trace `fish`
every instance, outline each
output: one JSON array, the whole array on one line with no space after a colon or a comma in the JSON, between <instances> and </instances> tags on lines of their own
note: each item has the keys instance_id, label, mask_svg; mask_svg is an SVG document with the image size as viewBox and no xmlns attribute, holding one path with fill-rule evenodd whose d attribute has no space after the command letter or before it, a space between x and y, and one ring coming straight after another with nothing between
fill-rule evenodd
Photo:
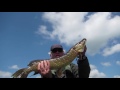
<instances>
[{"instance_id":1,"label":"fish","mask_svg":"<svg viewBox=\"0 0 120 90\"><path fill-rule=\"evenodd\" d=\"M50 70L60 70L60 68L62 68L70 64L78 55L78 53L83 52L86 45L86 43L87 39L85 38L84 38L81 40L68 50L68 52L62 56L57 58L51 59L42 59L32 60L27 66L29 67L23 68L22 68L18 70L14 73L13 73L11 77L14 78L27 78L30 73L34 71L34 74L33 75L40 73L39 72L37 68L39 63L44 60L48 60L50 63Z\"/></svg>"}]
</instances>

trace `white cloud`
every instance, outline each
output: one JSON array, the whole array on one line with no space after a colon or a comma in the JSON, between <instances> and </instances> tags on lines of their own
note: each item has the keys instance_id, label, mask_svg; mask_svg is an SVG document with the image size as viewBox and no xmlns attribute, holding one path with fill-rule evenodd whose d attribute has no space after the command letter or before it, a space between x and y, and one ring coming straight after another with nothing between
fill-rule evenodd
<instances>
[{"instance_id":1,"label":"white cloud","mask_svg":"<svg viewBox=\"0 0 120 90\"><path fill-rule=\"evenodd\" d=\"M114 78L120 78L120 75L115 75Z\"/></svg>"},{"instance_id":2,"label":"white cloud","mask_svg":"<svg viewBox=\"0 0 120 90\"><path fill-rule=\"evenodd\" d=\"M114 45L115 46L105 48L103 52L103 55L106 56L119 52L120 52L120 44L118 44Z\"/></svg>"},{"instance_id":3,"label":"white cloud","mask_svg":"<svg viewBox=\"0 0 120 90\"><path fill-rule=\"evenodd\" d=\"M61 12L57 13L53 12L47 12L43 14L43 19L47 21L51 24L52 30L48 30L50 29L45 26L41 25L38 31L39 34L47 37L50 39L58 39L60 42L65 44L71 46L83 38L87 38L87 46L88 48L87 53L91 54L92 55L97 54L95 53L100 53L100 49L106 46L109 40L118 37L119 39L120 35L120 18L119 16L111 17L112 13L108 12L99 12L89 15L88 14L90 13L86 12ZM110 55L116 52L115 50L112 50L110 54L106 54L107 51L104 51L104 55ZM87 20L84 19L88 18L87 19Z\"/></svg>"},{"instance_id":4,"label":"white cloud","mask_svg":"<svg viewBox=\"0 0 120 90\"><path fill-rule=\"evenodd\" d=\"M101 64L104 66L111 66L110 62L102 62Z\"/></svg>"},{"instance_id":5,"label":"white cloud","mask_svg":"<svg viewBox=\"0 0 120 90\"><path fill-rule=\"evenodd\" d=\"M11 78L12 73L4 71L0 71L0 78Z\"/></svg>"},{"instance_id":6,"label":"white cloud","mask_svg":"<svg viewBox=\"0 0 120 90\"><path fill-rule=\"evenodd\" d=\"M90 65L91 70L89 78L105 78L106 76L103 72L99 72L96 67L95 65Z\"/></svg>"},{"instance_id":7,"label":"white cloud","mask_svg":"<svg viewBox=\"0 0 120 90\"><path fill-rule=\"evenodd\" d=\"M34 32L37 34L42 35L40 34L45 34L47 36L44 36L44 38L49 39L49 35L52 39L53 38L52 33L51 35L49 31L47 31L47 27L43 25L41 25L38 30L39 31Z\"/></svg>"},{"instance_id":8,"label":"white cloud","mask_svg":"<svg viewBox=\"0 0 120 90\"><path fill-rule=\"evenodd\" d=\"M117 40L113 40L112 45L113 43L113 45L118 43L118 41Z\"/></svg>"},{"instance_id":9,"label":"white cloud","mask_svg":"<svg viewBox=\"0 0 120 90\"><path fill-rule=\"evenodd\" d=\"M116 64L120 65L120 61L116 61Z\"/></svg>"},{"instance_id":10,"label":"white cloud","mask_svg":"<svg viewBox=\"0 0 120 90\"><path fill-rule=\"evenodd\" d=\"M13 69L21 69L16 65L14 65L9 68Z\"/></svg>"}]
</instances>

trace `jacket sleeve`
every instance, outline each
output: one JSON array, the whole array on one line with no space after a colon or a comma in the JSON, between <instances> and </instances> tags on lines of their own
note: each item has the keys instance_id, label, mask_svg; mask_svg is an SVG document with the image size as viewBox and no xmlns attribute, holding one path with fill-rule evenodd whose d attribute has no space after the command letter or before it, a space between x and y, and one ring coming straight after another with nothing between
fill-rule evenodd
<instances>
[{"instance_id":1,"label":"jacket sleeve","mask_svg":"<svg viewBox=\"0 0 120 90\"><path fill-rule=\"evenodd\" d=\"M83 60L80 60L78 57L78 62L77 63L78 65L72 63L70 64L72 73L73 73L75 79L76 78L89 78L90 71L90 67L87 57Z\"/></svg>"},{"instance_id":2,"label":"jacket sleeve","mask_svg":"<svg viewBox=\"0 0 120 90\"><path fill-rule=\"evenodd\" d=\"M81 60L79 58L77 63L78 65L78 70L79 78L89 78L90 71L91 69L90 70L90 65L87 57L85 55L85 59Z\"/></svg>"}]
</instances>

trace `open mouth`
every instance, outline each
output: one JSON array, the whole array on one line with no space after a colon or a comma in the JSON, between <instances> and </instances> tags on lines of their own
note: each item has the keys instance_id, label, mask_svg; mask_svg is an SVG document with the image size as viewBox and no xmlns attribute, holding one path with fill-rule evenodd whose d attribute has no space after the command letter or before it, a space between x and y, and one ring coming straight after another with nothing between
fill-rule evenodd
<instances>
[{"instance_id":1,"label":"open mouth","mask_svg":"<svg viewBox=\"0 0 120 90\"><path fill-rule=\"evenodd\" d=\"M56 55L56 57L60 57L60 55Z\"/></svg>"}]
</instances>

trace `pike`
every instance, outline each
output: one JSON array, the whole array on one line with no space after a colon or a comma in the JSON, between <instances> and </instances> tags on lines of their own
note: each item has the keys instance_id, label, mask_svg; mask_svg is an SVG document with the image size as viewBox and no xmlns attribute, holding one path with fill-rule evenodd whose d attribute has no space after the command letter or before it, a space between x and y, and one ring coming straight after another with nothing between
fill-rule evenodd
<instances>
[{"instance_id":1,"label":"pike","mask_svg":"<svg viewBox=\"0 0 120 90\"><path fill-rule=\"evenodd\" d=\"M50 63L50 69L53 70L59 70L59 69L64 67L72 62L78 55L78 53L83 52L84 48L86 44L86 38L83 38L82 40L77 43L71 48L69 50L66 54L60 57L52 59L46 59L38 60L34 60L29 63L27 68L23 68L18 70L13 74L12 75L13 78L27 78L28 74L33 71L34 71L34 75L38 73L38 69L37 68L39 63L44 60L48 60Z\"/></svg>"}]
</instances>

